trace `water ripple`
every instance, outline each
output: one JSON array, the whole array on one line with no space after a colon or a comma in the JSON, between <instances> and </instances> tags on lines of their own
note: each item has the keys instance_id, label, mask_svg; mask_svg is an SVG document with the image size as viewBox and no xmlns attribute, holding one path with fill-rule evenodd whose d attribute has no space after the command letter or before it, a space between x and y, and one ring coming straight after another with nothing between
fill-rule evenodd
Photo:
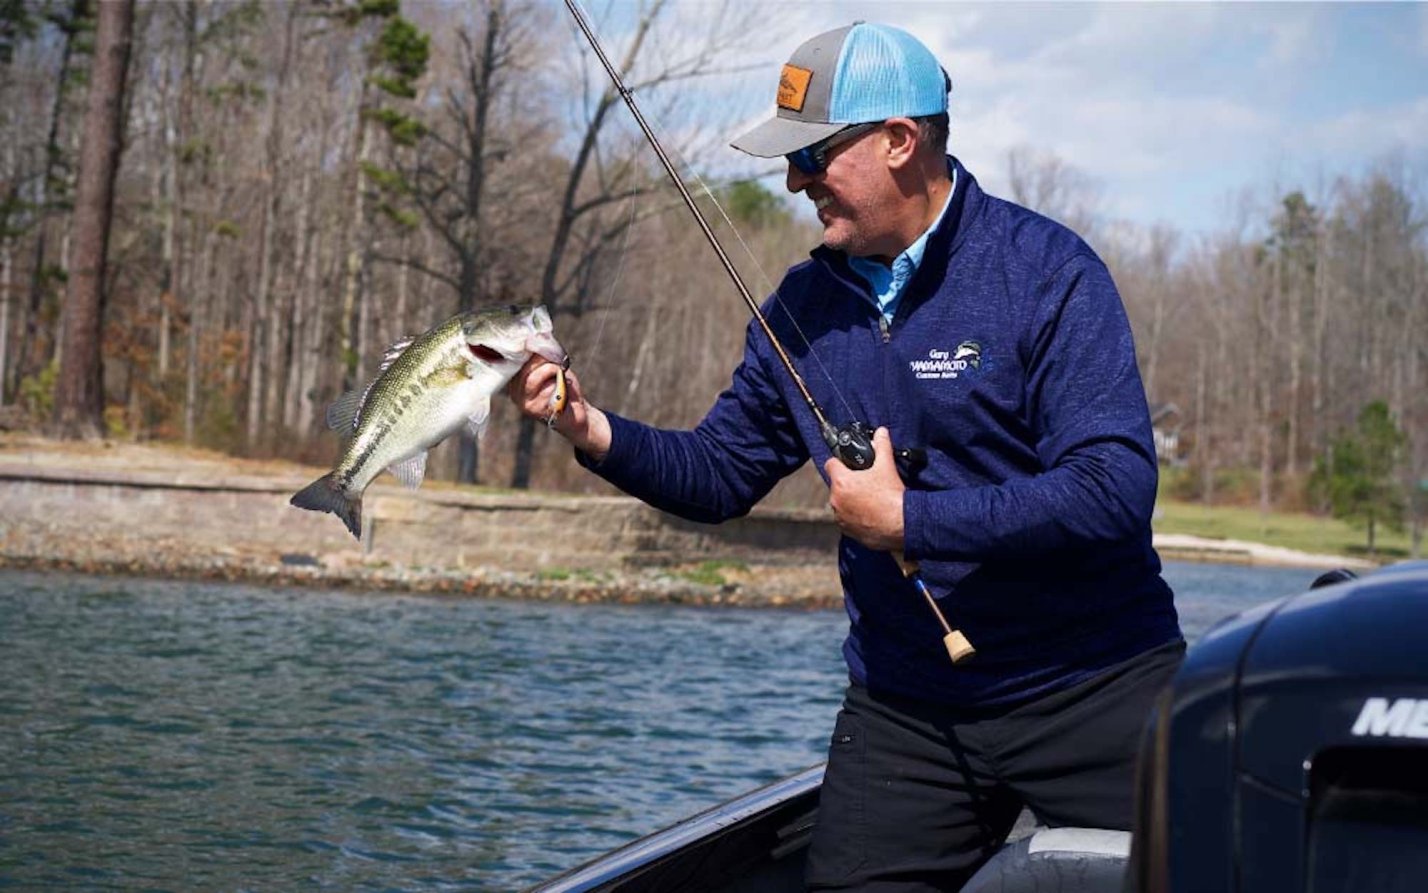
<instances>
[{"instance_id":1,"label":"water ripple","mask_svg":"<svg viewBox=\"0 0 1428 893\"><path fill-rule=\"evenodd\" d=\"M844 682L841 613L536 604L0 572L0 861L0 889L262 890L512 889L524 886L707 806L819 761ZM1206 595L1188 602L1187 625L1197 629L1241 606L1302 588L1312 574L1171 566Z\"/></svg>"}]
</instances>

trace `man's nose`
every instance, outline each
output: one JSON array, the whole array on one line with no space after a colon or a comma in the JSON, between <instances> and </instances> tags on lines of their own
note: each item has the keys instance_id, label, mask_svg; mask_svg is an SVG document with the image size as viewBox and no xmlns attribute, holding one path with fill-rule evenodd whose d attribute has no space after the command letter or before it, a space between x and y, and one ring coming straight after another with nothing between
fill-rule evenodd
<instances>
[{"instance_id":1,"label":"man's nose","mask_svg":"<svg viewBox=\"0 0 1428 893\"><path fill-rule=\"evenodd\" d=\"M814 181L814 176L806 174L795 165L789 161L786 179L786 187L788 191L795 194L805 189L808 185Z\"/></svg>"}]
</instances>

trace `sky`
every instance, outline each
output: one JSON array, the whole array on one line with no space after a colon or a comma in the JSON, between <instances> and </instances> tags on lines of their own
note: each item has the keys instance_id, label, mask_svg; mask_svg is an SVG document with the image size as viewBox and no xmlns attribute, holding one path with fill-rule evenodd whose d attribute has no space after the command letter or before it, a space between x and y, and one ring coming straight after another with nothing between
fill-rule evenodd
<instances>
[{"instance_id":1,"label":"sky","mask_svg":"<svg viewBox=\"0 0 1428 893\"><path fill-rule=\"evenodd\" d=\"M996 3L733 0L759 9L758 24L747 34L746 59L754 72L708 84L733 128L731 135L771 114L777 70L797 45L812 35L860 19L902 26L928 45L952 77L950 149L990 192L1006 195L1006 153L1016 147L1053 153L1092 181L1102 217L1148 226L1163 222L1191 235L1235 229L1239 197L1249 189L1262 206L1296 187L1315 198L1338 175L1360 176L1376 163L1396 156L1428 181L1428 4L1160 3ZM679 21L695 28L714 6L713 0L675 0ZM781 191L782 177L769 177L765 183Z\"/></svg>"}]
</instances>

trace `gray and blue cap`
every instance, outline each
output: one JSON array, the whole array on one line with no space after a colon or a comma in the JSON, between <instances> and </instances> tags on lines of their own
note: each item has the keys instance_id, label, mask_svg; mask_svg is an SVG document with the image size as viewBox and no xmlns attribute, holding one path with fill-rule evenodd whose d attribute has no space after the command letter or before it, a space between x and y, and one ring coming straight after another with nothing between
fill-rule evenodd
<instances>
[{"instance_id":1,"label":"gray and blue cap","mask_svg":"<svg viewBox=\"0 0 1428 893\"><path fill-rule=\"evenodd\" d=\"M780 157L819 142L849 125L901 117L921 117L946 112L950 81L932 53L910 33L891 26L859 22L817 35L799 46L782 69L776 99L777 115L731 142L734 148L758 157Z\"/></svg>"}]
</instances>

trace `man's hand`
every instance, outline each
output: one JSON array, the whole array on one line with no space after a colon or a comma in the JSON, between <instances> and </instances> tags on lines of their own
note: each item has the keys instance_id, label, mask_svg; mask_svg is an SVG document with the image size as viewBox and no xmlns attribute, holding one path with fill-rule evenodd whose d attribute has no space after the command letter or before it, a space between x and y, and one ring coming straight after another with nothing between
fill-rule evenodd
<instances>
[{"instance_id":1,"label":"man's hand","mask_svg":"<svg viewBox=\"0 0 1428 893\"><path fill-rule=\"evenodd\" d=\"M842 531L869 548L901 554L904 541L903 514L903 494L906 489L897 471L890 437L886 428L879 427L875 432L872 443L875 456L874 464L864 471L851 470L835 457L829 459L823 466L830 482L829 504Z\"/></svg>"},{"instance_id":2,"label":"man's hand","mask_svg":"<svg viewBox=\"0 0 1428 893\"><path fill-rule=\"evenodd\" d=\"M610 449L611 435L608 421L603 413L585 400L582 388L576 374L566 371L568 394L567 405L564 411L555 417L551 427L582 451L598 462L604 459ZM555 391L558 366L538 355L532 355L507 386L508 395L523 414L543 422L550 418L552 398Z\"/></svg>"}]
</instances>

